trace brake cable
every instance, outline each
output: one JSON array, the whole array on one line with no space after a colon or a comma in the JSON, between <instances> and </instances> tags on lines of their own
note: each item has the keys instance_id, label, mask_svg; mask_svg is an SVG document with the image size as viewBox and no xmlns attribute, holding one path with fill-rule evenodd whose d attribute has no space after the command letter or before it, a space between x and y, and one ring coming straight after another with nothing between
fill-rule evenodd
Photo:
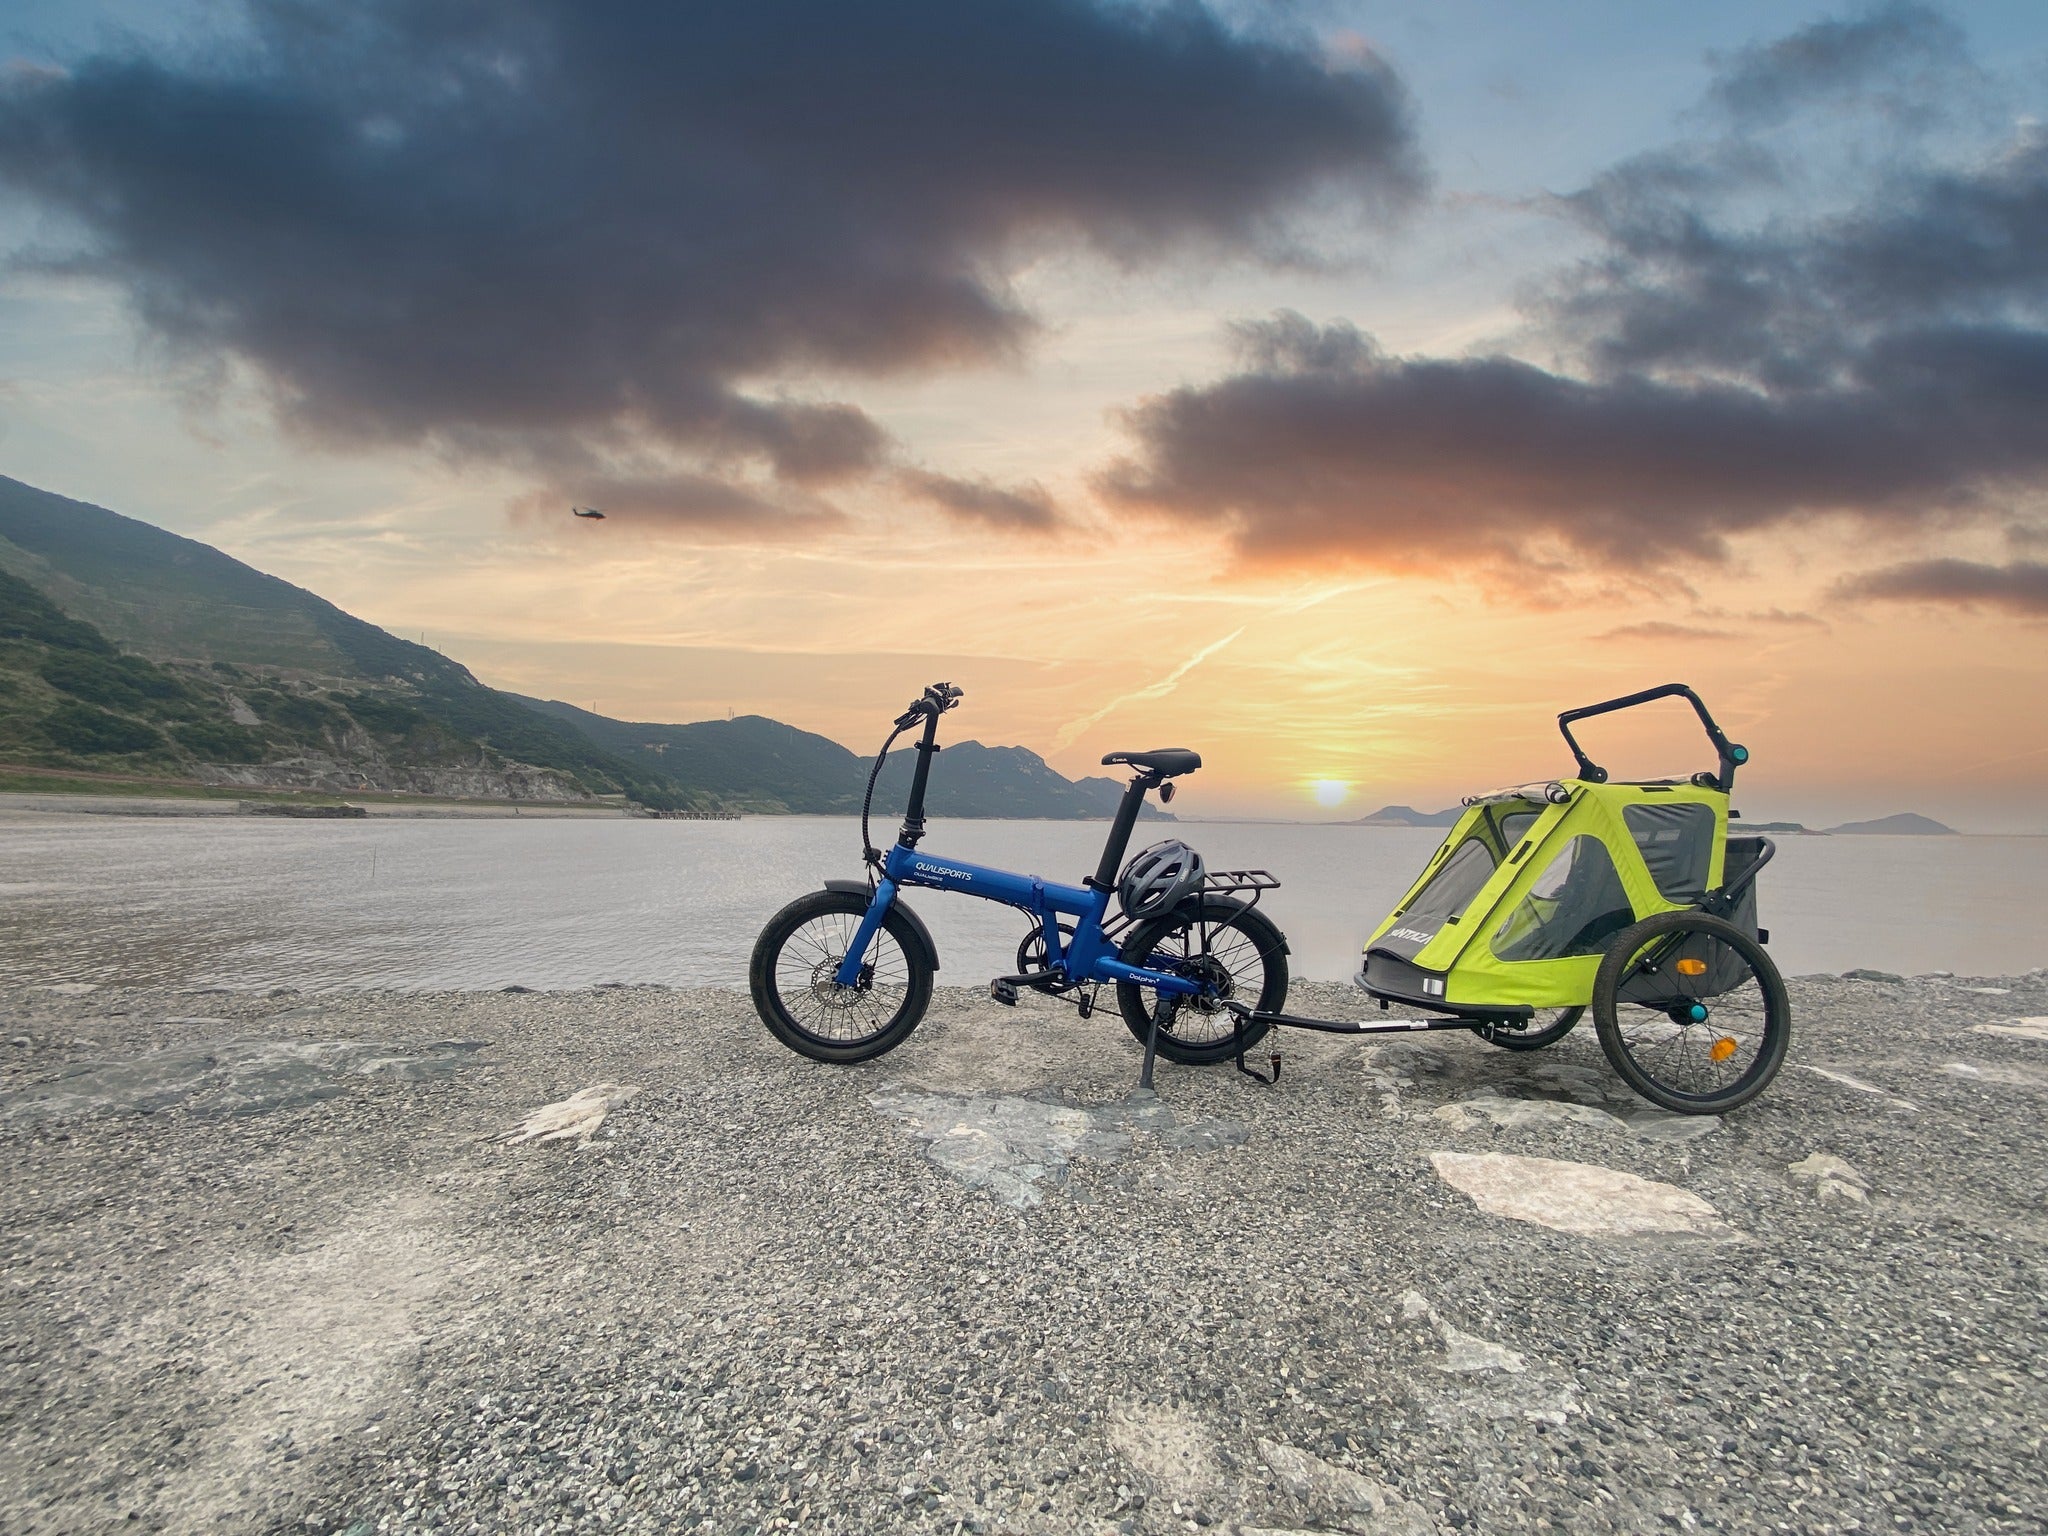
<instances>
[{"instance_id":1,"label":"brake cable","mask_svg":"<svg viewBox=\"0 0 2048 1536\"><path fill-rule=\"evenodd\" d=\"M869 835L870 813L872 799L881 769L894 742L910 725L899 723L885 741L877 755L866 786L861 816L861 833L864 850L864 861L872 869L880 869L882 862L882 852L872 845Z\"/></svg>"}]
</instances>

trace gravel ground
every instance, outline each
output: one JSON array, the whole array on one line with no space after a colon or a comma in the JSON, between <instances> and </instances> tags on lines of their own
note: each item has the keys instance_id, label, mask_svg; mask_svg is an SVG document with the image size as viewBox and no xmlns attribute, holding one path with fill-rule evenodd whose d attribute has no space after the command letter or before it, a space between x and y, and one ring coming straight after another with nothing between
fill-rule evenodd
<instances>
[{"instance_id":1,"label":"gravel ground","mask_svg":"<svg viewBox=\"0 0 2048 1536\"><path fill-rule=\"evenodd\" d=\"M1380 1043L1290 1035L1280 1085L1162 1064L1157 1102L1130 1099L1138 1053L1117 1020L942 989L926 1024L893 1056L859 1069L817 1067L778 1047L737 992L632 988L544 994L213 995L139 990L0 992L0 1243L7 1293L0 1357L0 1527L8 1531L874 1531L2043 1530L2045 1039L1974 1028L2048 1016L2048 976L1797 981L1792 1063L1759 1102L1716 1123L1651 1116L1610 1075L1588 1025L1550 1051L1515 1056L1458 1033ZM639 1085L588 1146L496 1143L529 1110L598 1083ZM1542 1216L1552 1186L1579 1219L1646 1189L1686 1220L1626 1238ZM1481 1174L1529 1181L1519 1215L1471 1184ZM1296 1009L1351 1012L1343 988L1300 986Z\"/></svg>"}]
</instances>

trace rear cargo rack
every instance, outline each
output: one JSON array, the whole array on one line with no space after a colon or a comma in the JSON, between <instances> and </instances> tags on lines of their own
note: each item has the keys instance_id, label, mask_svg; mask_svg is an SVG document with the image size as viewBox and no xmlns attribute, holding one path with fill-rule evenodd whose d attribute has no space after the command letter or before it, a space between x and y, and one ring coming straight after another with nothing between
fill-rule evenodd
<instances>
[{"instance_id":1,"label":"rear cargo rack","mask_svg":"<svg viewBox=\"0 0 2048 1536\"><path fill-rule=\"evenodd\" d=\"M1203 893L1236 897L1244 900L1244 906L1255 907L1265 892L1280 887L1281 881L1266 870L1207 871L1204 878Z\"/></svg>"},{"instance_id":2,"label":"rear cargo rack","mask_svg":"<svg viewBox=\"0 0 2048 1536\"><path fill-rule=\"evenodd\" d=\"M1282 882L1266 870L1241 870L1237 871L1210 871L1205 874L1204 886L1206 891L1219 894L1241 894L1245 892L1260 892L1278 888Z\"/></svg>"}]
</instances>

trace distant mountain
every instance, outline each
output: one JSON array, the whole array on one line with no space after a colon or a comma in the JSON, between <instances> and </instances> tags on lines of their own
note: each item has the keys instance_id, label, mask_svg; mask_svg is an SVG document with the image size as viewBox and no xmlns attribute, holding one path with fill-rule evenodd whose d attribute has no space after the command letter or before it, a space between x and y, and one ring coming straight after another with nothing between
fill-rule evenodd
<instances>
[{"instance_id":1,"label":"distant mountain","mask_svg":"<svg viewBox=\"0 0 2048 1536\"><path fill-rule=\"evenodd\" d=\"M1405 805L1388 805L1364 817L1338 824L1365 826L1398 826L1436 828L1447 828L1455 824L1463 813L1461 806L1434 813L1425 813Z\"/></svg>"},{"instance_id":2,"label":"distant mountain","mask_svg":"<svg viewBox=\"0 0 2048 1536\"><path fill-rule=\"evenodd\" d=\"M397 638L311 594L203 545L130 518L0 477L0 614L0 757L16 763L204 779L251 786L399 790L496 798L573 799L620 793L659 807L709 804L667 778L643 775L572 730L541 718L433 650ZM50 612L72 628L52 630Z\"/></svg>"},{"instance_id":3,"label":"distant mountain","mask_svg":"<svg viewBox=\"0 0 2048 1536\"><path fill-rule=\"evenodd\" d=\"M1101 775L1091 775L1072 781L1075 788L1085 794L1100 807L1101 814L1114 816L1129 781ZM1153 799L1148 799L1141 810L1140 820L1176 821L1174 814L1161 810Z\"/></svg>"},{"instance_id":4,"label":"distant mountain","mask_svg":"<svg viewBox=\"0 0 2048 1536\"><path fill-rule=\"evenodd\" d=\"M651 773L660 771L742 810L812 814L857 813L873 761L828 739L758 715L680 725L618 721L563 702L508 695L547 717L571 725L597 745ZM927 813L935 817L1093 819L1111 815L1123 784L1107 778L1070 782L1022 747L991 747L971 741L943 744L927 788ZM916 753L899 744L883 767L874 802L878 818L899 817L910 787ZM1101 785L1114 788L1105 801Z\"/></svg>"},{"instance_id":5,"label":"distant mountain","mask_svg":"<svg viewBox=\"0 0 2048 1536\"><path fill-rule=\"evenodd\" d=\"M1876 819L1847 823L1827 829L1832 835L1956 835L1955 830L1939 822L1916 813L1900 813Z\"/></svg>"},{"instance_id":6,"label":"distant mountain","mask_svg":"<svg viewBox=\"0 0 2048 1536\"><path fill-rule=\"evenodd\" d=\"M758 716L685 725L636 724L493 690L451 659L358 619L319 597L196 542L115 513L0 477L0 762L268 787L395 790L487 798L564 800L618 794L657 808L849 813L858 809L870 762L831 740ZM927 809L934 816L1087 819L1108 816L1122 787L1109 779L1074 785L1025 748L948 744L932 776ZM875 802L884 817L901 813L915 754L902 749L885 764Z\"/></svg>"}]
</instances>

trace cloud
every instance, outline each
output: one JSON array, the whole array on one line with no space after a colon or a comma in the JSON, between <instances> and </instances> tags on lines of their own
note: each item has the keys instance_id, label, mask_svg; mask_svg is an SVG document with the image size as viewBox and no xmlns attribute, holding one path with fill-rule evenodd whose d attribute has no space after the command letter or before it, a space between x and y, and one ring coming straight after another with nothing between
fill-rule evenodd
<instances>
[{"instance_id":1,"label":"cloud","mask_svg":"<svg viewBox=\"0 0 2048 1536\"><path fill-rule=\"evenodd\" d=\"M920 469L906 469L897 477L905 490L959 519L1005 529L1037 531L1049 530L1060 522L1060 513L1051 496L1035 482L1008 489L985 479L962 479Z\"/></svg>"},{"instance_id":2,"label":"cloud","mask_svg":"<svg viewBox=\"0 0 2048 1536\"><path fill-rule=\"evenodd\" d=\"M1614 628L1594 637L1599 640L1682 641L1723 641L1737 638L1732 631L1665 621L1648 621Z\"/></svg>"},{"instance_id":3,"label":"cloud","mask_svg":"<svg viewBox=\"0 0 2048 1536\"><path fill-rule=\"evenodd\" d=\"M818 376L883 376L987 362L1029 343L1036 326L1007 275L1050 243L1085 246L1134 264L1196 250L1272 255L1289 215L1328 192L1397 205L1420 178L1402 86L1376 59L1330 60L1303 43L1234 31L1203 5L1081 0L760 1L724 7L646 1L278 0L250 5L247 38L187 57L107 53L0 81L0 179L74 222L78 240L63 264L116 283L156 338L258 370L290 424L327 440L442 444L512 457L531 434L579 434L597 454L690 453L699 471L817 486L872 472L890 453L888 436L853 404L795 398L782 388Z\"/></svg>"},{"instance_id":4,"label":"cloud","mask_svg":"<svg viewBox=\"0 0 2048 1536\"><path fill-rule=\"evenodd\" d=\"M1291 313L1254 329L1262 361L1219 382L1145 400L1124 418L1142 451L1107 468L1097 486L1113 502L1226 525L1248 559L1290 559L1327 551L1364 564L1415 566L1537 556L1555 547L1618 569L1655 569L1724 556L1726 537L1825 512L1914 526L1934 507L1971 507L1993 482L2048 474L2048 435L2039 431L2041 402L2048 401L2048 336L1950 330L1891 339L1836 388L1780 396L1732 384L1671 382L1640 374L1590 382L1511 358L1443 359L1389 357L1347 326L1317 329Z\"/></svg>"},{"instance_id":5,"label":"cloud","mask_svg":"<svg viewBox=\"0 0 2048 1536\"><path fill-rule=\"evenodd\" d=\"M1796 124L1759 138L1740 128L1626 161L1555 204L1599 243L1596 255L1533 286L1526 305L1543 364L1503 351L1473 357L1392 356L1347 321L1317 325L1292 312L1238 325L1235 372L1141 401L1121 417L1133 447L1099 474L1096 488L1116 505L1223 527L1247 561L1328 559L1406 569L1488 566L1534 579L1581 567L1665 572L1726 558L1733 538L1832 517L1899 532L2003 520L2048 486L2048 135L2033 126L1967 155L1906 147L1821 193L1810 184L1841 138ZM1939 26L1923 11L1894 7L1862 23L1828 24L1732 60L1718 89L1749 114L1856 97L1853 81L1920 79L1897 64Z\"/></svg>"},{"instance_id":6,"label":"cloud","mask_svg":"<svg viewBox=\"0 0 2048 1536\"><path fill-rule=\"evenodd\" d=\"M1812 389L1836 382L1881 340L1920 328L1971 324L2009 326L2021 316L2037 325L2048 286L2048 133L2029 127L2004 146L1963 167L1940 165L1894 170L1862 200L1828 216L1746 225L1714 217L1715 208L1693 188L1676 191L1632 164L1602 177L1564 204L1606 247L1604 255L1568 275L1536 302L1541 319L1603 376L1638 370L1695 370L1779 390Z\"/></svg>"},{"instance_id":7,"label":"cloud","mask_svg":"<svg viewBox=\"0 0 2048 1536\"><path fill-rule=\"evenodd\" d=\"M571 503L597 506L610 518L622 518L655 526L685 527L699 533L788 532L814 530L844 519L828 504L785 489L772 493L736 481L671 468L638 474L594 470L580 474L543 476L539 488L520 498L519 507L529 514L564 517Z\"/></svg>"},{"instance_id":8,"label":"cloud","mask_svg":"<svg viewBox=\"0 0 2048 1536\"><path fill-rule=\"evenodd\" d=\"M1888 4L1855 17L1822 20L1778 39L1717 58L1718 76L1708 95L1709 104L1737 120L1761 126L1775 125L1818 102L1855 97L1889 115L1914 120L1940 108L1939 88L1977 76L1960 29L1941 13L1918 4Z\"/></svg>"},{"instance_id":9,"label":"cloud","mask_svg":"<svg viewBox=\"0 0 2048 1536\"><path fill-rule=\"evenodd\" d=\"M1939 558L1896 565L1848 578L1837 587L1837 595L1849 599L1881 599L1922 602L1969 608L1990 607L2032 618L2048 617L2048 563L2022 561L1998 565L1951 558Z\"/></svg>"}]
</instances>

